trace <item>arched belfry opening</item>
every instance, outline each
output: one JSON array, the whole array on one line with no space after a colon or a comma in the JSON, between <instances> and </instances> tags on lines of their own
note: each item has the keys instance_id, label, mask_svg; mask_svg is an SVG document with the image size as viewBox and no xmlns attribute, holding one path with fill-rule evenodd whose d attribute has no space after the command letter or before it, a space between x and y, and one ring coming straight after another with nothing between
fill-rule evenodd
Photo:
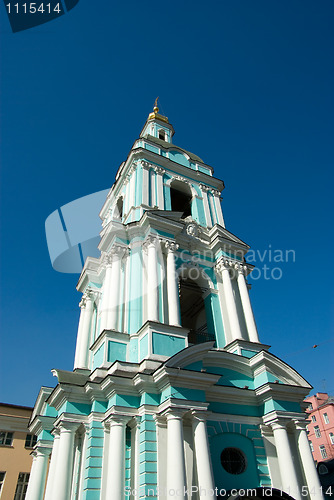
<instances>
[{"instance_id":1,"label":"arched belfry opening","mask_svg":"<svg viewBox=\"0 0 334 500\"><path fill-rule=\"evenodd\" d=\"M121 220L123 215L123 197L120 197L117 201L114 211L113 218L116 220Z\"/></svg>"},{"instance_id":2,"label":"arched belfry opening","mask_svg":"<svg viewBox=\"0 0 334 500\"><path fill-rule=\"evenodd\" d=\"M180 301L181 323L182 327L189 329L188 340L190 344L197 344L209 341L215 340L214 335L208 331L207 318L204 297L207 292L207 288L199 286L198 281L186 275L180 276ZM195 269L189 272L190 276L192 271L198 271Z\"/></svg>"},{"instance_id":3,"label":"arched belfry opening","mask_svg":"<svg viewBox=\"0 0 334 500\"><path fill-rule=\"evenodd\" d=\"M171 207L172 211L178 212L182 212L183 214L181 218L184 219L187 217L192 215L191 210L192 193L190 187L185 183L181 181L176 180L171 183L170 191L171 197Z\"/></svg>"}]
</instances>

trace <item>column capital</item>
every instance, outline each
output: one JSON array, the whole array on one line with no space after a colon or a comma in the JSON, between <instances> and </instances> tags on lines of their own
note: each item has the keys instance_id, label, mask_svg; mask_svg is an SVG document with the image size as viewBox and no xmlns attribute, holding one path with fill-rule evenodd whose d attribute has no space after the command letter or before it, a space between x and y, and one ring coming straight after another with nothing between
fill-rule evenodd
<instances>
[{"instance_id":1,"label":"column capital","mask_svg":"<svg viewBox=\"0 0 334 500\"><path fill-rule=\"evenodd\" d=\"M191 413L193 422L206 422L211 412L204 411L192 410Z\"/></svg>"},{"instance_id":2,"label":"column capital","mask_svg":"<svg viewBox=\"0 0 334 500\"><path fill-rule=\"evenodd\" d=\"M135 428L139 428L141 423L141 417L139 416L133 416L128 422L127 424L130 428L131 429Z\"/></svg>"},{"instance_id":3,"label":"column capital","mask_svg":"<svg viewBox=\"0 0 334 500\"><path fill-rule=\"evenodd\" d=\"M204 184L200 183L202 184L199 184L200 189L205 192L207 192L211 189L209 187Z\"/></svg>"},{"instance_id":4,"label":"column capital","mask_svg":"<svg viewBox=\"0 0 334 500\"><path fill-rule=\"evenodd\" d=\"M287 430L286 426L286 422L280 421L276 421L269 424L271 427L273 431L280 429L282 429Z\"/></svg>"},{"instance_id":5,"label":"column capital","mask_svg":"<svg viewBox=\"0 0 334 500\"><path fill-rule=\"evenodd\" d=\"M57 428L59 429L60 433L60 434L69 433L75 433L81 424L81 422L70 421L64 420L60 420L57 424Z\"/></svg>"},{"instance_id":6,"label":"column capital","mask_svg":"<svg viewBox=\"0 0 334 500\"><path fill-rule=\"evenodd\" d=\"M143 247L146 252L149 249L147 248L157 247L159 240L157 236L155 235L149 234L146 238L143 244Z\"/></svg>"},{"instance_id":7,"label":"column capital","mask_svg":"<svg viewBox=\"0 0 334 500\"><path fill-rule=\"evenodd\" d=\"M161 168L163 167L156 166L154 167L153 168L157 175L163 175L165 173L165 169Z\"/></svg>"},{"instance_id":8,"label":"column capital","mask_svg":"<svg viewBox=\"0 0 334 500\"><path fill-rule=\"evenodd\" d=\"M151 164L148 162L144 160L140 160L142 161L140 163L143 169L150 170L152 168L152 164Z\"/></svg>"},{"instance_id":9,"label":"column capital","mask_svg":"<svg viewBox=\"0 0 334 500\"><path fill-rule=\"evenodd\" d=\"M33 458L44 457L48 458L50 455L52 451L52 447L48 447L41 445L39 445L37 444L34 449L32 453Z\"/></svg>"},{"instance_id":10,"label":"column capital","mask_svg":"<svg viewBox=\"0 0 334 500\"><path fill-rule=\"evenodd\" d=\"M297 431L306 431L306 428L309 423L309 421L305 420L300 420L294 419L293 422Z\"/></svg>"},{"instance_id":11,"label":"column capital","mask_svg":"<svg viewBox=\"0 0 334 500\"><path fill-rule=\"evenodd\" d=\"M79 304L80 309L81 308L85 308L87 306L87 302L92 301L90 302L94 302L97 299L98 295L98 291L96 291L91 288L87 288L83 294L83 295Z\"/></svg>"},{"instance_id":12,"label":"column capital","mask_svg":"<svg viewBox=\"0 0 334 500\"><path fill-rule=\"evenodd\" d=\"M216 272L221 273L226 270L229 270L232 266L233 263L227 259L222 258L216 263L215 268Z\"/></svg>"},{"instance_id":13,"label":"column capital","mask_svg":"<svg viewBox=\"0 0 334 500\"><path fill-rule=\"evenodd\" d=\"M167 240L168 241L163 241L166 249L167 249L167 253L176 253L177 249L178 251L179 245L175 242L171 241Z\"/></svg>"},{"instance_id":14,"label":"column capital","mask_svg":"<svg viewBox=\"0 0 334 500\"><path fill-rule=\"evenodd\" d=\"M220 197L220 193L221 194L219 190L213 189L211 190L214 196L219 197Z\"/></svg>"},{"instance_id":15,"label":"column capital","mask_svg":"<svg viewBox=\"0 0 334 500\"><path fill-rule=\"evenodd\" d=\"M246 265L243 263L237 263L233 265L235 266L233 267L237 270L238 274L240 274L244 276L246 276L247 270L248 269Z\"/></svg>"},{"instance_id":16,"label":"column capital","mask_svg":"<svg viewBox=\"0 0 334 500\"><path fill-rule=\"evenodd\" d=\"M128 247L126 247L119 245L114 245L110 250L109 252L104 254L103 259L103 263L104 267L111 267L114 261L122 259L128 250Z\"/></svg>"},{"instance_id":17,"label":"column capital","mask_svg":"<svg viewBox=\"0 0 334 500\"><path fill-rule=\"evenodd\" d=\"M116 426L118 426L125 427L128 422L132 419L132 415L114 414L110 414L103 422L104 424L109 426L109 428Z\"/></svg>"},{"instance_id":18,"label":"column capital","mask_svg":"<svg viewBox=\"0 0 334 500\"><path fill-rule=\"evenodd\" d=\"M165 416L167 420L167 422L171 420L180 420L182 421L184 414L185 416L186 411L181 409L172 408L168 408L163 414L163 416Z\"/></svg>"},{"instance_id":19,"label":"column capital","mask_svg":"<svg viewBox=\"0 0 334 500\"><path fill-rule=\"evenodd\" d=\"M129 175L131 176L136 170L137 166L137 162L134 162L130 168L129 171Z\"/></svg>"}]
</instances>

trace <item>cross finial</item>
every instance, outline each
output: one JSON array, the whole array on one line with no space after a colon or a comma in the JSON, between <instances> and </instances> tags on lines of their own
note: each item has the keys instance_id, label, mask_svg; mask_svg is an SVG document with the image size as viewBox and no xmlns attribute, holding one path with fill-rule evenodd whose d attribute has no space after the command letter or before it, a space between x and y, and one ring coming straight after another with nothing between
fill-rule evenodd
<instances>
[{"instance_id":1,"label":"cross finial","mask_svg":"<svg viewBox=\"0 0 334 500\"><path fill-rule=\"evenodd\" d=\"M155 100L153 111L156 113L158 113L159 109L158 107L158 103L159 95Z\"/></svg>"}]
</instances>

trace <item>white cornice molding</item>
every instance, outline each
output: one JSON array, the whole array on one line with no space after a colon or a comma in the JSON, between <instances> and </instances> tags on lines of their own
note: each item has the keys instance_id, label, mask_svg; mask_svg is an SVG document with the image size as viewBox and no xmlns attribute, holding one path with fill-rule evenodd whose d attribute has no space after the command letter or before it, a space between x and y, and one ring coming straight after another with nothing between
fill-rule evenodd
<instances>
[{"instance_id":1,"label":"white cornice molding","mask_svg":"<svg viewBox=\"0 0 334 500\"><path fill-rule=\"evenodd\" d=\"M294 386L298 386L309 391L312 389L312 386L295 370L284 362L279 358L268 352L264 351L260 351L260 352L251 358L250 359L249 364L253 371L255 376L257 375L266 369L270 371L274 376L281 377L289 384Z\"/></svg>"}]
</instances>

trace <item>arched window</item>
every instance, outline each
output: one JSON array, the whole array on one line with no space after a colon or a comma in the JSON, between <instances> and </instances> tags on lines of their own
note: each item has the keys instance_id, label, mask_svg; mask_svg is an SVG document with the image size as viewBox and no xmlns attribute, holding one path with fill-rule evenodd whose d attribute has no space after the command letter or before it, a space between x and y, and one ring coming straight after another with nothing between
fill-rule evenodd
<instances>
[{"instance_id":1,"label":"arched window","mask_svg":"<svg viewBox=\"0 0 334 500\"><path fill-rule=\"evenodd\" d=\"M172 211L179 212L183 213L182 217L183 219L187 217L192 215L191 212L191 207L192 195L190 187L186 183L176 180L171 183L171 207Z\"/></svg>"},{"instance_id":2,"label":"arched window","mask_svg":"<svg viewBox=\"0 0 334 500\"><path fill-rule=\"evenodd\" d=\"M194 280L188 277L181 277L180 282L180 298L181 320L182 327L189 329L188 340L190 344L196 344L205 342L215 340L214 335L208 332L207 321L205 306L203 295L205 289L201 288ZM190 271L197 271L197 269L192 269Z\"/></svg>"},{"instance_id":3,"label":"arched window","mask_svg":"<svg viewBox=\"0 0 334 500\"><path fill-rule=\"evenodd\" d=\"M116 220L121 220L123 215L123 197L120 197L117 201L114 212L113 218Z\"/></svg>"},{"instance_id":4,"label":"arched window","mask_svg":"<svg viewBox=\"0 0 334 500\"><path fill-rule=\"evenodd\" d=\"M166 134L164 130L162 129L161 128L158 132L158 138L164 141L166 141Z\"/></svg>"}]
</instances>

